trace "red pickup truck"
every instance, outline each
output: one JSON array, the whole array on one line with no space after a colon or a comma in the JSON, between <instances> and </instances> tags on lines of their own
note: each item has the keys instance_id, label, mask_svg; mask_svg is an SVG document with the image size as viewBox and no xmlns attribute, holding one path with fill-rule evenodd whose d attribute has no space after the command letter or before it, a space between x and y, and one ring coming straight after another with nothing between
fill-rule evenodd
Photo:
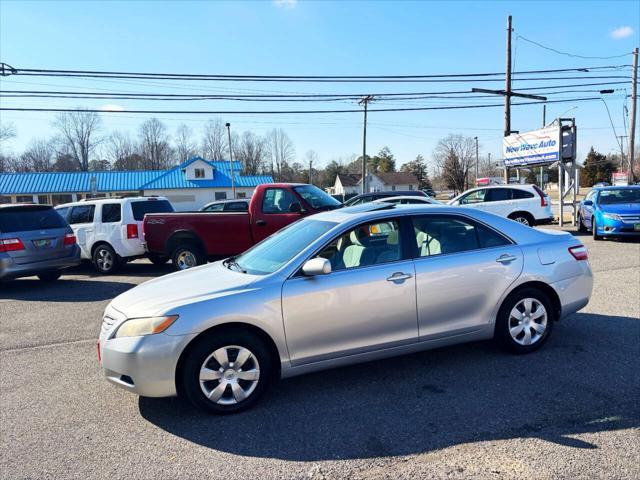
<instances>
[{"instance_id":1,"label":"red pickup truck","mask_svg":"<svg viewBox=\"0 0 640 480\"><path fill-rule=\"evenodd\" d=\"M340 208L342 204L315 186L304 184L275 183L258 185L251 199L248 212L196 212L149 214L144 217L143 229L146 248L151 259L163 261L171 257L175 270L181 270L205 263L210 259L219 259L241 253L273 233L305 216L326 210Z\"/></svg>"}]
</instances>

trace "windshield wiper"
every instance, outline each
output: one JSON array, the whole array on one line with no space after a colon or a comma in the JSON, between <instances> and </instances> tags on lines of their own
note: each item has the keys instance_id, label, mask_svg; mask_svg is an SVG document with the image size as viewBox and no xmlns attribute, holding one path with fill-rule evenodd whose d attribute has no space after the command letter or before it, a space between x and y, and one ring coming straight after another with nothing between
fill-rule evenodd
<instances>
[{"instance_id":1,"label":"windshield wiper","mask_svg":"<svg viewBox=\"0 0 640 480\"><path fill-rule=\"evenodd\" d=\"M232 256L223 262L223 265L228 268L231 269L230 267L234 267L235 270L240 272L243 273L247 273L239 264L236 260L235 261L236 256Z\"/></svg>"}]
</instances>

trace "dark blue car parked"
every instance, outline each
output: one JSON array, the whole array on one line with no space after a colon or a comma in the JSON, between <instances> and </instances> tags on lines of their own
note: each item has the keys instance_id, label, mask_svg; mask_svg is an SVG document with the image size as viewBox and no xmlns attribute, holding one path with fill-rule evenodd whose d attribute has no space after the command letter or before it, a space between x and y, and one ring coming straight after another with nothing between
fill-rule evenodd
<instances>
[{"instance_id":1,"label":"dark blue car parked","mask_svg":"<svg viewBox=\"0 0 640 480\"><path fill-rule=\"evenodd\" d=\"M631 236L640 237L640 186L611 186L600 188L594 188L580 204L578 212L578 229L582 232L591 231L595 240L599 240L605 237L624 237Z\"/></svg>"}]
</instances>

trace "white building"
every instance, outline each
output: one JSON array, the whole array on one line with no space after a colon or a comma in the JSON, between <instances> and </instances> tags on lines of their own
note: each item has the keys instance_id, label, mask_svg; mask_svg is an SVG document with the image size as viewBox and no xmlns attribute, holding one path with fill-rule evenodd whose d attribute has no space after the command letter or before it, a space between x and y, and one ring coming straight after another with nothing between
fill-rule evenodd
<instances>
[{"instance_id":1,"label":"white building","mask_svg":"<svg viewBox=\"0 0 640 480\"><path fill-rule=\"evenodd\" d=\"M413 174L406 172L373 173L369 172L367 175L367 189L369 192L386 191L396 191L418 190L419 183L417 179ZM337 174L334 186L327 189L330 194L343 196L357 194L361 193L362 175L358 174Z\"/></svg>"},{"instance_id":2,"label":"white building","mask_svg":"<svg viewBox=\"0 0 640 480\"><path fill-rule=\"evenodd\" d=\"M25 173L0 173L0 203L38 203L55 205L83 199L88 197L107 198L117 196L157 195L167 197L178 211L196 210L210 201L232 198L231 161L209 161L195 156L182 164L168 170L152 171L49 172ZM233 162L236 198L250 198L257 185L264 183L273 183L271 175L241 175L241 162Z\"/></svg>"}]
</instances>

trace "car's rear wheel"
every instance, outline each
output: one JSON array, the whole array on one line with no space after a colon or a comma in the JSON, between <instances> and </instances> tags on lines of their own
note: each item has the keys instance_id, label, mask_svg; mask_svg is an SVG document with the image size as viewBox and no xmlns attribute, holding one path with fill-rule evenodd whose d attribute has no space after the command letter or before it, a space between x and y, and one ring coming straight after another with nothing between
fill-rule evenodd
<instances>
[{"instance_id":1,"label":"car's rear wheel","mask_svg":"<svg viewBox=\"0 0 640 480\"><path fill-rule=\"evenodd\" d=\"M517 222L530 227L534 226L534 221L533 217L529 214L525 212L517 212L510 215L509 218Z\"/></svg>"},{"instance_id":2,"label":"car's rear wheel","mask_svg":"<svg viewBox=\"0 0 640 480\"><path fill-rule=\"evenodd\" d=\"M172 254L172 263L175 270L179 271L188 269L206 263L206 256L200 247L194 243L184 243L175 248Z\"/></svg>"},{"instance_id":3,"label":"car's rear wheel","mask_svg":"<svg viewBox=\"0 0 640 480\"><path fill-rule=\"evenodd\" d=\"M94 249L93 258L93 265L98 272L102 274L110 274L115 272L119 266L119 259L113 248L107 244L101 244Z\"/></svg>"},{"instance_id":4,"label":"car's rear wheel","mask_svg":"<svg viewBox=\"0 0 640 480\"><path fill-rule=\"evenodd\" d=\"M200 409L217 414L228 414L240 412L254 405L264 393L273 379L274 363L268 348L260 338L248 332L234 330L232 331L215 333L205 336L188 352L183 364L182 377L182 390L193 404Z\"/></svg>"},{"instance_id":5,"label":"car's rear wheel","mask_svg":"<svg viewBox=\"0 0 640 480\"><path fill-rule=\"evenodd\" d=\"M553 328L554 312L548 296L540 290L533 288L524 288L509 295L499 310L496 323L495 337L505 348L516 354L522 354L534 351L541 347L547 340Z\"/></svg>"},{"instance_id":6,"label":"car's rear wheel","mask_svg":"<svg viewBox=\"0 0 640 480\"><path fill-rule=\"evenodd\" d=\"M597 226L596 222L595 217L592 217L592 235L594 240L597 241L602 239L603 237L597 233Z\"/></svg>"},{"instance_id":7,"label":"car's rear wheel","mask_svg":"<svg viewBox=\"0 0 640 480\"><path fill-rule=\"evenodd\" d=\"M55 271L53 272L46 272L40 273L37 275L40 280L44 282L52 282L58 280L62 274L63 273L59 271Z\"/></svg>"}]
</instances>

